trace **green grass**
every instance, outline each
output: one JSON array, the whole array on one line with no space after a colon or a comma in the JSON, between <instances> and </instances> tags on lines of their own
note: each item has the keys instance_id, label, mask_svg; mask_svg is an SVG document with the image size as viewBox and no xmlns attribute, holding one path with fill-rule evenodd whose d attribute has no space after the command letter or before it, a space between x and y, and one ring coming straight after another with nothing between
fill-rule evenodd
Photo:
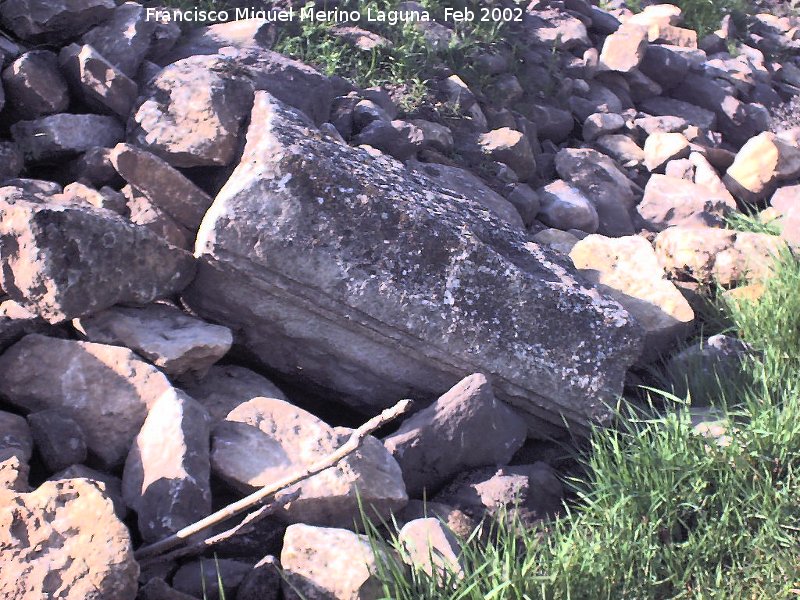
<instances>
[{"instance_id":1,"label":"green grass","mask_svg":"<svg viewBox=\"0 0 800 600\"><path fill-rule=\"evenodd\" d=\"M737 387L721 386L710 397L727 418L727 446L694 431L688 416L691 398L677 398L665 393L652 393L645 405L621 404L616 428L595 430L590 452L583 457L584 474L569 481L577 499L569 504L563 517L541 530L520 531L520 526L496 524L492 543L480 543L478 535L464 544L465 577L444 582L417 570L409 575L390 564L381 572L387 599L624 599L701 598L705 599L790 598L800 596L800 329L800 261L787 253L780 261L759 302L729 299L717 302L720 321L730 323L732 333L749 343L757 352L741 367L743 376Z\"/></svg>"},{"instance_id":2,"label":"green grass","mask_svg":"<svg viewBox=\"0 0 800 600\"><path fill-rule=\"evenodd\" d=\"M738 231L758 233L763 233L773 235L780 235L781 229L777 223L770 221L766 221L759 217L759 213L755 210L748 212L741 212L735 211L726 216L726 225L728 229L732 229Z\"/></svg>"}]
</instances>

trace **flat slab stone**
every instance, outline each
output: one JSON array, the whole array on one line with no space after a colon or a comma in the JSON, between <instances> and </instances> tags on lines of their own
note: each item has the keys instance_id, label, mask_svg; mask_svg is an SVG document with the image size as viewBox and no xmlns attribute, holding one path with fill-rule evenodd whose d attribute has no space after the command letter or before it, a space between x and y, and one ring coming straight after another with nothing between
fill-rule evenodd
<instances>
[{"instance_id":1,"label":"flat slab stone","mask_svg":"<svg viewBox=\"0 0 800 600\"><path fill-rule=\"evenodd\" d=\"M133 350L163 370L169 375L176 376L191 372L202 375L230 349L232 342L232 334L228 328L208 323L187 314L176 308L161 303L141 308L114 307L93 315L81 318L76 325L91 341L121 345Z\"/></svg>"},{"instance_id":2,"label":"flat slab stone","mask_svg":"<svg viewBox=\"0 0 800 600\"><path fill-rule=\"evenodd\" d=\"M565 421L577 427L609 417L608 405L621 391L624 374L637 354L642 334L624 309L586 283L562 257L529 241L474 202L419 175L412 178L397 162L325 140L302 116L265 92L257 93L246 147L240 164L216 198L199 231L196 252L201 261L198 276L183 298L199 315L228 325L237 332L237 341L273 369L332 390L352 405L370 411L391 405L403 396L432 400L471 372L492 372L496 397L520 409L532 431L556 433Z\"/></svg>"}]
</instances>

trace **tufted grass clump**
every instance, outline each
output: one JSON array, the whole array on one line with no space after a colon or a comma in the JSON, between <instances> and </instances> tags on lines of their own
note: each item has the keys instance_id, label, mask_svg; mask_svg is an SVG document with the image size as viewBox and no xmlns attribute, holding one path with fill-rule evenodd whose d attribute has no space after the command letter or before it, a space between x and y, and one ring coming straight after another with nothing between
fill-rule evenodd
<instances>
[{"instance_id":1,"label":"tufted grass clump","mask_svg":"<svg viewBox=\"0 0 800 600\"><path fill-rule=\"evenodd\" d=\"M535 531L498 522L488 544L478 534L463 543L464 579L437 580L423 572L387 568L382 571L385 598L447 600L508 599L670 599L792 598L800 596L800 326L800 261L788 252L780 257L759 301L724 297L715 304L721 321L729 323L728 334L742 338L755 350L743 365L741 382L735 387L717 384L717 394L706 394L723 417L724 436L708 437L693 427L689 410L693 400L650 390L648 403L620 402L616 427L593 431L590 451L582 457L583 473L568 480L574 495L561 518ZM706 381L704 389L714 388L715 381ZM689 379L702 375L688 372Z\"/></svg>"}]
</instances>

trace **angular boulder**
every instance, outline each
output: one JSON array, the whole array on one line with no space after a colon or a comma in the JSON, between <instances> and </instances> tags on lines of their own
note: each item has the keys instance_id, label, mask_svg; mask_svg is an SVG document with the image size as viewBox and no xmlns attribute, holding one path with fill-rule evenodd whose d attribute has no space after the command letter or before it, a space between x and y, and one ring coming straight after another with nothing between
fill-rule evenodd
<instances>
[{"instance_id":1,"label":"angular boulder","mask_svg":"<svg viewBox=\"0 0 800 600\"><path fill-rule=\"evenodd\" d=\"M629 235L633 233L634 229L629 212L634 208L636 200L633 184L612 159L597 150L565 148L557 153L555 159L555 167L561 178L581 191L594 205L599 218L598 233L611 236Z\"/></svg>"},{"instance_id":2,"label":"angular boulder","mask_svg":"<svg viewBox=\"0 0 800 600\"><path fill-rule=\"evenodd\" d=\"M710 189L686 180L653 173L646 185L643 198L636 209L650 230L657 231L680 225L702 227L722 227L725 216L737 207L732 202L729 194L716 193Z\"/></svg>"},{"instance_id":3,"label":"angular boulder","mask_svg":"<svg viewBox=\"0 0 800 600\"><path fill-rule=\"evenodd\" d=\"M699 229L688 227L673 227L659 233L655 240L655 249L659 262L670 277L694 280L706 284L716 282L725 287L748 281L757 281L769 276L774 259L787 249L787 243L783 238L769 234L716 229Z\"/></svg>"},{"instance_id":4,"label":"angular boulder","mask_svg":"<svg viewBox=\"0 0 800 600\"><path fill-rule=\"evenodd\" d=\"M111 16L108 20L86 32L81 39L81 43L91 45L107 60L129 78L134 78L151 45L151 40L156 29L156 20L147 18L145 9L141 4L134 2L124 2L115 8Z\"/></svg>"},{"instance_id":5,"label":"angular boulder","mask_svg":"<svg viewBox=\"0 0 800 600\"><path fill-rule=\"evenodd\" d=\"M287 528L280 558L284 578L283 587L284 597L288 600L297 600L301 598L377 600L384 597L382 583L378 576L379 569L389 558L389 549L379 542L374 544L366 535L360 535L344 529L314 527L302 524L295 524Z\"/></svg>"},{"instance_id":6,"label":"angular boulder","mask_svg":"<svg viewBox=\"0 0 800 600\"><path fill-rule=\"evenodd\" d=\"M461 548L457 537L438 518L424 518L411 521L402 527L398 534L398 539L402 544L406 553L406 560L414 567L422 570L429 575L433 575L434 571L444 577L455 575L460 577L464 575L464 567L459 560Z\"/></svg>"},{"instance_id":7,"label":"angular boulder","mask_svg":"<svg viewBox=\"0 0 800 600\"><path fill-rule=\"evenodd\" d=\"M84 463L88 455L85 435L80 425L67 412L60 409L49 409L32 413L27 417L38 453L49 472L55 472L66 468L74 464Z\"/></svg>"},{"instance_id":8,"label":"angular boulder","mask_svg":"<svg viewBox=\"0 0 800 600\"><path fill-rule=\"evenodd\" d=\"M0 19L5 27L24 40L32 42L42 42L50 44L57 44L84 32L93 26L102 22L110 16L115 6L114 0L8 0L0 4Z\"/></svg>"},{"instance_id":9,"label":"angular boulder","mask_svg":"<svg viewBox=\"0 0 800 600\"><path fill-rule=\"evenodd\" d=\"M124 129L116 118L104 115L60 113L28 121L20 121L11 126L11 134L28 160L35 161L48 161L57 160L76 155L96 147L112 147L124 138Z\"/></svg>"},{"instance_id":10,"label":"angular boulder","mask_svg":"<svg viewBox=\"0 0 800 600\"><path fill-rule=\"evenodd\" d=\"M122 490L126 503L137 512L139 531L145 541L155 542L208 515L211 511L209 444L209 415L203 407L183 392L175 391L163 395L152 405L127 457L123 473Z\"/></svg>"},{"instance_id":11,"label":"angular boulder","mask_svg":"<svg viewBox=\"0 0 800 600\"><path fill-rule=\"evenodd\" d=\"M747 202L757 202L771 195L780 181L795 179L800 175L800 148L791 145L770 132L764 132L748 140L736 155L734 162L728 169L724 177L724 182L733 195Z\"/></svg>"},{"instance_id":12,"label":"angular boulder","mask_svg":"<svg viewBox=\"0 0 800 600\"><path fill-rule=\"evenodd\" d=\"M83 206L51 204L22 200L9 203L0 201L0 263L2 269L2 288L15 300L51 323L93 313L118 303L145 304L157 298L178 292L186 286L194 275L194 258L186 252L171 246L147 229L134 225L112 212Z\"/></svg>"},{"instance_id":13,"label":"angular boulder","mask_svg":"<svg viewBox=\"0 0 800 600\"><path fill-rule=\"evenodd\" d=\"M609 417L607 405L621 391L624 373L637 354L642 332L617 303L602 296L580 278L561 257L525 239L470 200L421 177L409 178L405 169L393 161L327 141L301 115L263 91L257 95L242 161L216 198L199 231L196 252L202 262L196 279L183 298L200 316L228 324L253 355L276 370L332 390L355 406L372 411L406 397L433 399L471 372L493 372L496 397L520 409L532 430L541 433L559 431L565 420L579 430L588 422Z\"/></svg>"},{"instance_id":14,"label":"angular boulder","mask_svg":"<svg viewBox=\"0 0 800 600\"><path fill-rule=\"evenodd\" d=\"M111 153L110 159L117 172L132 186L147 197L154 205L164 211L178 223L192 232L197 230L206 211L212 203L212 199L179 171L161 159L147 151L129 144L118 144Z\"/></svg>"},{"instance_id":15,"label":"angular boulder","mask_svg":"<svg viewBox=\"0 0 800 600\"><path fill-rule=\"evenodd\" d=\"M72 479L45 483L32 493L17 494L0 490L0 565L0 595L4 598L56 598L68 600L133 600L137 594L139 567L135 560L128 530L114 514L112 503L98 483L85 479Z\"/></svg>"},{"instance_id":16,"label":"angular boulder","mask_svg":"<svg viewBox=\"0 0 800 600\"><path fill-rule=\"evenodd\" d=\"M141 308L114 307L80 319L75 325L90 341L124 346L133 350L173 377L189 372L202 375L230 349L233 336L228 328L208 323L186 314L177 308L161 304L154 304Z\"/></svg>"},{"instance_id":17,"label":"angular boulder","mask_svg":"<svg viewBox=\"0 0 800 600\"><path fill-rule=\"evenodd\" d=\"M2 73L2 81L8 102L13 106L14 115L23 119L35 119L45 115L66 111L69 105L69 92L67 84L59 70L56 55L48 50L34 50L25 53L10 64Z\"/></svg>"},{"instance_id":18,"label":"angular boulder","mask_svg":"<svg viewBox=\"0 0 800 600\"><path fill-rule=\"evenodd\" d=\"M172 389L166 377L159 371L137 357L128 348L50 338L37 334L30 334L0 355L0 394L13 405L33 412L57 407L71 416L83 429L88 447L102 462L110 466L118 464L125 458L129 447L144 421L149 407L164 393Z\"/></svg>"},{"instance_id":19,"label":"angular boulder","mask_svg":"<svg viewBox=\"0 0 800 600\"><path fill-rule=\"evenodd\" d=\"M29 472L29 463L33 450L33 440L32 433L25 419L18 415L4 411L0 411L0 495L4 489L26 491Z\"/></svg>"},{"instance_id":20,"label":"angular boulder","mask_svg":"<svg viewBox=\"0 0 800 600\"><path fill-rule=\"evenodd\" d=\"M636 236L612 238L596 235L591 235L577 242L569 254L578 269L605 293L619 301L644 329L646 333L642 356L643 361L651 360L689 333L694 319L693 311L679 290L667 278L650 243L642 237Z\"/></svg>"},{"instance_id":21,"label":"angular boulder","mask_svg":"<svg viewBox=\"0 0 800 600\"><path fill-rule=\"evenodd\" d=\"M240 130L252 102L252 85L238 74L234 62L216 57L197 56L181 60L166 67L147 84L128 122L127 133L128 141L154 154L175 167L224 166L233 162L237 151Z\"/></svg>"},{"instance_id":22,"label":"angular boulder","mask_svg":"<svg viewBox=\"0 0 800 600\"><path fill-rule=\"evenodd\" d=\"M525 519L543 519L553 516L562 510L562 502L564 493L562 484L553 468L543 462L537 462L533 464L509 466L498 469L492 468L484 468L467 472L457 478L433 499L437 502L442 502L461 509L477 518L481 518L485 513L494 514L501 510L517 509Z\"/></svg>"},{"instance_id":23,"label":"angular boulder","mask_svg":"<svg viewBox=\"0 0 800 600\"><path fill-rule=\"evenodd\" d=\"M59 63L68 80L74 95L81 99L87 106L99 112L114 114L125 120L128 116L138 93L138 85L118 69L90 45L71 44L62 49L59 55Z\"/></svg>"},{"instance_id":24,"label":"angular boulder","mask_svg":"<svg viewBox=\"0 0 800 600\"><path fill-rule=\"evenodd\" d=\"M475 374L466 378L431 405L403 422L399 430L385 439L383 443L401 467L409 496L420 497L426 488L429 495L455 475L464 470L481 466L506 464L524 442L527 429L524 422L517 414L494 397L491 385L483 374Z\"/></svg>"}]
</instances>

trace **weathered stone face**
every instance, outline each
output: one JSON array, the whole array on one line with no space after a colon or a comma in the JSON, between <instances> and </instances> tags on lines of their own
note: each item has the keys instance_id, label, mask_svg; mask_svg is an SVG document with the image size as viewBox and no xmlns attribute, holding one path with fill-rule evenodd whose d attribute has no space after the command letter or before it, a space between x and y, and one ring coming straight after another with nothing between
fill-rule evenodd
<instances>
[{"instance_id":1,"label":"weathered stone face","mask_svg":"<svg viewBox=\"0 0 800 600\"><path fill-rule=\"evenodd\" d=\"M146 303L159 297L175 293L187 285L194 273L194 260L191 255L168 244L147 229L134 225L110 211L71 205L63 206L52 203L38 203L35 198L0 203L0 258L2 286L11 297L45 319L53 323L99 311L118 303Z\"/></svg>"},{"instance_id":2,"label":"weathered stone face","mask_svg":"<svg viewBox=\"0 0 800 600\"><path fill-rule=\"evenodd\" d=\"M243 159L207 214L199 231L196 252L202 263L196 280L184 297L197 313L232 327L243 345L271 368L332 390L357 407L372 410L392 404L401 397L432 398L475 370L491 374L497 397L521 409L531 429L541 433L559 428L564 421L579 425L608 416L606 404L620 392L624 373L636 356L642 333L623 309L586 284L563 258L528 241L474 202L419 175L410 179L400 163L326 141L298 114L266 93L258 92Z\"/></svg>"},{"instance_id":3,"label":"weathered stone face","mask_svg":"<svg viewBox=\"0 0 800 600\"><path fill-rule=\"evenodd\" d=\"M85 479L70 479L45 483L32 493L0 492L0 503L4 508L0 517L0 595L4 598L62 598L66 600L133 600L136 596L139 567L134 559L128 530L114 515L112 503L98 483Z\"/></svg>"}]
</instances>

